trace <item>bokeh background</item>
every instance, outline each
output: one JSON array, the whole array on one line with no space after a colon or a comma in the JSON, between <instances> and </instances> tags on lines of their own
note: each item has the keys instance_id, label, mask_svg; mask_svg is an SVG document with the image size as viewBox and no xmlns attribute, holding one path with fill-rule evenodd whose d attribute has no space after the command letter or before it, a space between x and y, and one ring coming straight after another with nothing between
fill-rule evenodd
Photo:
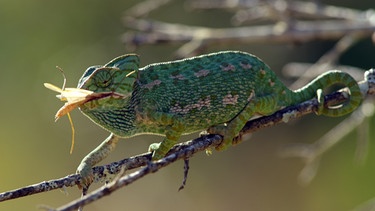
<instances>
[{"instance_id":1,"label":"bokeh background","mask_svg":"<svg viewBox=\"0 0 375 211\"><path fill-rule=\"evenodd\" d=\"M108 133L83 116L79 111L71 112L76 128L76 142L73 154L69 155L71 132L67 117L54 123L54 114L63 104L54 97L55 93L44 88L43 83L48 82L61 86L63 77L55 68L56 64L63 68L68 79L67 87L75 87L80 76L88 66L102 64L117 56L127 52L120 36L127 30L121 20L126 9L138 2L113 0L105 1L57 1L39 0L19 1L1 0L0 5L0 96L0 193L9 190L74 173L81 159L107 137ZM286 159L279 156L280 149L289 143L312 143L344 118L333 119L311 115L305 118L258 132L247 141L226 151L207 156L203 152L191 159L191 168L186 188L178 193L183 176L183 162L178 162L86 207L87 210L277 210L281 211L302 210L311 211L350 210L375 196L375 150L372 139L366 161L361 166L354 162L357 134L353 133L323 156L316 178L306 187L300 186L296 179L303 165L300 159ZM288 62L314 62L333 45L333 41L317 41L298 45L217 45L207 51L228 50L242 50L256 54L269 64L280 75L280 68ZM152 13L150 17L163 21L215 27L229 26L230 12L197 12L186 10L182 1L175 1ZM67 188L0 203L0 210L37 210L40 205L58 207L79 197L80 193L77 188ZM367 69L375 66L375 47L369 38L360 41L340 58L340 63ZM161 137L143 136L121 142L115 151L102 164L144 152L150 143L161 140ZM154 62L166 61L173 58L173 52L178 46L173 45L140 47L136 52L141 55L142 66ZM324 3L366 10L375 6L373 1L324 1Z\"/></svg>"}]
</instances>

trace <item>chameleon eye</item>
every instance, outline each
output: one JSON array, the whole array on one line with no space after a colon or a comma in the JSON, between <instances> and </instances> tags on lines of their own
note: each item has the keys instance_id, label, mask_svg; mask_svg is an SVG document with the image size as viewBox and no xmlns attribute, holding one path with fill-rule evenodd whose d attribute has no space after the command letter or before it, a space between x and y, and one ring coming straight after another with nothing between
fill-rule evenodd
<instances>
[{"instance_id":1,"label":"chameleon eye","mask_svg":"<svg viewBox=\"0 0 375 211\"><path fill-rule=\"evenodd\" d=\"M101 69L101 70L96 72L95 77L95 82L96 86L103 88L105 88L111 85L112 83L112 76L109 70L105 69Z\"/></svg>"},{"instance_id":2,"label":"chameleon eye","mask_svg":"<svg viewBox=\"0 0 375 211\"><path fill-rule=\"evenodd\" d=\"M103 66L98 65L96 66L92 66L86 69L86 70L82 76L79 80L77 88L81 88L84 84L90 77L94 71L102 67Z\"/></svg>"}]
</instances>

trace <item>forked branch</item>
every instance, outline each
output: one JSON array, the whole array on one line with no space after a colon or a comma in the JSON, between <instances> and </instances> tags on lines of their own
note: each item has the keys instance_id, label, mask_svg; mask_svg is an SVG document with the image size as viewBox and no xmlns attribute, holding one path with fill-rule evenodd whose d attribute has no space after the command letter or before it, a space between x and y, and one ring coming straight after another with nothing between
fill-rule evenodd
<instances>
[{"instance_id":1,"label":"forked branch","mask_svg":"<svg viewBox=\"0 0 375 211\"><path fill-rule=\"evenodd\" d=\"M97 200L124 186L128 185L149 174L153 173L166 166L178 160L182 159L187 160L195 154L202 151L208 150L217 146L221 143L222 137L218 135L204 135L202 137L186 142L175 145L165 158L154 162L150 162L151 158L151 153L147 153L124 159L120 161L111 163L107 165L94 167L93 169L95 177L94 182L105 181L122 171L137 168L141 168L133 173L127 174L121 173L118 177L108 184L94 191L80 199L72 202L60 208L50 210L73 210ZM249 121L241 131L239 137L247 134L291 120L296 119L307 114L314 112L318 105L317 99L313 99L294 106L287 107L269 116L265 116ZM72 187L80 183L81 177L76 174L72 174L60 179L52 180L14 190L0 194L0 201L8 200L65 187ZM375 71L372 69L365 72L365 79L359 83L363 96L374 95L375 91ZM345 102L350 95L343 91L339 91L325 96L326 105L336 105Z\"/></svg>"}]
</instances>

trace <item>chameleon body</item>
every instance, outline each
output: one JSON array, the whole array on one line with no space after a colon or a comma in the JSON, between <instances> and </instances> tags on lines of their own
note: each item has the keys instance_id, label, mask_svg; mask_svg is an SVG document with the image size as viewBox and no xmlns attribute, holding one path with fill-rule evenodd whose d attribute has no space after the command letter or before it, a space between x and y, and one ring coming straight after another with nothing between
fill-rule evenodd
<instances>
[{"instance_id":1,"label":"chameleon body","mask_svg":"<svg viewBox=\"0 0 375 211\"><path fill-rule=\"evenodd\" d=\"M139 69L139 59L137 55L131 54L118 57L103 66L94 66L87 69L79 81L78 88L92 91L96 93L114 93L91 99L79 106L80 110L93 121L112 133L101 145L84 158L77 170L82 176L84 185L90 183L92 179L91 167L106 157L115 146L120 137L129 137L144 133L163 134L166 138L160 143L151 145L150 149L153 153L153 160L162 158L179 139L182 134L205 130L213 134L219 134L223 136L223 142L216 150L221 150L232 144L233 139L239 132L247 121L256 114L261 115L269 115L284 107L296 104L317 97L320 103L317 113L332 117L345 115L353 111L363 100L357 82L348 74L338 71L330 71L321 75L302 88L294 91L288 89L265 63L255 56L247 53L236 51L224 51L175 61L152 64ZM351 100L335 108L324 107L324 97L321 90L336 84L341 84L349 88Z\"/></svg>"}]
</instances>

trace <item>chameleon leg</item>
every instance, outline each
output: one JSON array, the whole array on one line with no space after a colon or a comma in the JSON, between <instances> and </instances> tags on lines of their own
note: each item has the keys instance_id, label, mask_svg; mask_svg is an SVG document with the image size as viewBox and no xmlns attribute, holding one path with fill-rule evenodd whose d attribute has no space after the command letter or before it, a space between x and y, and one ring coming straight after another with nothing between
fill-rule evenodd
<instances>
[{"instance_id":1,"label":"chameleon leg","mask_svg":"<svg viewBox=\"0 0 375 211\"><path fill-rule=\"evenodd\" d=\"M81 178L82 178L82 182L81 186L86 187L87 187L91 184L93 180L93 176L92 167L99 162L108 156L110 153L116 146L119 140L119 136L115 136L113 133L108 137L96 148L86 156L84 158L81 162L77 169L77 173L80 174Z\"/></svg>"},{"instance_id":2,"label":"chameleon leg","mask_svg":"<svg viewBox=\"0 0 375 211\"><path fill-rule=\"evenodd\" d=\"M154 115L164 124L169 126L166 126L166 136L162 142L158 143L154 143L149 146L149 151L153 151L152 160L158 160L164 157L172 147L174 145L175 145L181 136L182 135L182 131L184 131L184 125L180 119L174 115L162 113L158 113L158 115Z\"/></svg>"},{"instance_id":3,"label":"chameleon leg","mask_svg":"<svg viewBox=\"0 0 375 211\"><path fill-rule=\"evenodd\" d=\"M277 99L276 95L271 94L273 95L269 95L261 97L253 97L250 101L240 113L235 117L231 120L225 124L212 126L207 131L208 133L213 134L218 134L223 136L223 140L221 144L215 149L219 151L224 150L229 146L232 145L232 141L244 126L249 119L256 113L265 114L269 114L276 110L275 109L277 104ZM242 140L236 140L237 143Z\"/></svg>"}]
</instances>

